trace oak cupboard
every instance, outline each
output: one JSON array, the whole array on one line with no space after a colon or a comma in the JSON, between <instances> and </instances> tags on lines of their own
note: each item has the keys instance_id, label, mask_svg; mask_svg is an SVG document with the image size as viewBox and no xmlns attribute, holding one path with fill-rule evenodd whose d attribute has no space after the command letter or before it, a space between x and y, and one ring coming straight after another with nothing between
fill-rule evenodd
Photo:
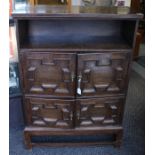
<instances>
[{"instance_id":1,"label":"oak cupboard","mask_svg":"<svg viewBox=\"0 0 155 155\"><path fill-rule=\"evenodd\" d=\"M32 146L41 145L51 146L88 145L93 145L112 144L116 146L120 146L122 141L123 128L122 123L129 78L129 75L133 49L135 42L135 36L139 20L142 18L142 14L118 14L116 7L109 8L103 7L73 7L69 8L65 6L37 6L26 8L22 10L14 12L13 16L15 20L20 64L20 73L23 91L24 105L26 122L27 122L24 132L26 146L30 149ZM39 143L32 141L33 137L42 136L74 136L113 135L113 140L109 142L105 141L95 142L90 141L84 142L49 142Z\"/></svg>"}]
</instances>

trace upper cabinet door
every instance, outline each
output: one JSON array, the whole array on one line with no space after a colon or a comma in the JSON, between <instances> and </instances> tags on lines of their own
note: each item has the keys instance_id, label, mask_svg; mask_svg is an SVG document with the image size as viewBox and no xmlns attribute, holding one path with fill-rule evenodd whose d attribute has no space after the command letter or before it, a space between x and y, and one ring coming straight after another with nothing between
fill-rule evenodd
<instances>
[{"instance_id":1,"label":"upper cabinet door","mask_svg":"<svg viewBox=\"0 0 155 155\"><path fill-rule=\"evenodd\" d=\"M113 53L107 52L109 53L95 54L79 54L78 57L78 67L77 88L77 95L82 97L87 96L99 96L109 94L124 93L125 89L127 85L126 80L127 80L128 68L130 57L130 53L120 52L111 52Z\"/></svg>"},{"instance_id":2,"label":"upper cabinet door","mask_svg":"<svg viewBox=\"0 0 155 155\"><path fill-rule=\"evenodd\" d=\"M57 97L57 96L62 97L71 97L75 96L75 58L76 58L74 54L65 54L45 53L38 53L32 52L34 53L24 52L26 53L22 53L20 58L23 74L23 84L24 90L26 94L30 94L49 95Z\"/></svg>"}]
</instances>

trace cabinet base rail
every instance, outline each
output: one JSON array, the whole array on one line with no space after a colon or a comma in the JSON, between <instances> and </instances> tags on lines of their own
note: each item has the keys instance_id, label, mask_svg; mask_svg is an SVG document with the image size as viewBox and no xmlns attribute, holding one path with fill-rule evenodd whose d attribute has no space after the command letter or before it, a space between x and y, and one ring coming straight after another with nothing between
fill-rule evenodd
<instances>
[{"instance_id":1,"label":"cabinet base rail","mask_svg":"<svg viewBox=\"0 0 155 155\"><path fill-rule=\"evenodd\" d=\"M120 127L102 127L85 129L83 128L65 129L56 129L44 127L45 128L37 127L26 127L24 130L24 135L26 147L28 149L33 149L31 148L36 146L47 147L67 147L90 146L97 146L108 145L112 145L119 148L121 146L122 142L123 129L120 125ZM114 141L110 141L88 142L66 142L32 142L32 136L85 136L85 135L89 136L90 135L114 135Z\"/></svg>"}]
</instances>

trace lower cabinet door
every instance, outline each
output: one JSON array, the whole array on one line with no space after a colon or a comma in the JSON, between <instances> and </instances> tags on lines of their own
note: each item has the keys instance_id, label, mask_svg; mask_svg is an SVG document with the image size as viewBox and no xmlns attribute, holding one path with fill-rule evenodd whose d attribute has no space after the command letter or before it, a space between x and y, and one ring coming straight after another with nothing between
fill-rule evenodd
<instances>
[{"instance_id":1,"label":"lower cabinet door","mask_svg":"<svg viewBox=\"0 0 155 155\"><path fill-rule=\"evenodd\" d=\"M121 124L122 120L123 108L124 102L124 98L120 97L107 97L109 98L91 99L79 99L76 104L76 126L81 127L85 127L102 126L113 125L117 125Z\"/></svg>"},{"instance_id":2,"label":"lower cabinet door","mask_svg":"<svg viewBox=\"0 0 155 155\"><path fill-rule=\"evenodd\" d=\"M52 99L34 98L27 98L25 99L26 117L28 125L37 126L47 127L58 128L72 128L73 124L74 114L74 101L72 100L62 100Z\"/></svg>"}]
</instances>

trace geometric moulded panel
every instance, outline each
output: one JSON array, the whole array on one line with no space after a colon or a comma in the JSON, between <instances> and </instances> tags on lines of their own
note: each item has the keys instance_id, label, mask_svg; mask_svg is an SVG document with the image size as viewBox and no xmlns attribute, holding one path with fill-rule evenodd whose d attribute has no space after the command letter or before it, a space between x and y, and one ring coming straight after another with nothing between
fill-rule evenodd
<instances>
[{"instance_id":1,"label":"geometric moulded panel","mask_svg":"<svg viewBox=\"0 0 155 155\"><path fill-rule=\"evenodd\" d=\"M75 54L64 54L44 53L30 53L26 52L28 53L22 53L21 56L21 62L23 63L22 67L23 73L23 84L25 93L30 94L38 94L55 96L70 97L74 96L74 82L75 82L73 78L71 77L75 77Z\"/></svg>"},{"instance_id":2,"label":"geometric moulded panel","mask_svg":"<svg viewBox=\"0 0 155 155\"><path fill-rule=\"evenodd\" d=\"M34 126L58 128L71 128L73 124L73 105L74 101L70 100L60 100L52 99L34 98L26 98L26 109L28 110L26 114L27 114L27 118L28 122L29 125Z\"/></svg>"},{"instance_id":3,"label":"geometric moulded panel","mask_svg":"<svg viewBox=\"0 0 155 155\"><path fill-rule=\"evenodd\" d=\"M78 97L89 96L101 96L107 94L113 94L124 93L126 89L126 82L128 75L128 67L131 53L121 52L107 52L109 53L95 54L78 54L78 76L81 76L81 81L80 85L81 93Z\"/></svg>"},{"instance_id":4,"label":"geometric moulded panel","mask_svg":"<svg viewBox=\"0 0 155 155\"><path fill-rule=\"evenodd\" d=\"M122 97L112 97L111 99L104 97L106 98L92 99L81 99L77 101L76 108L76 126L84 127L93 126L98 126L115 125L120 125L122 122L121 118L121 114L123 110L124 98Z\"/></svg>"}]
</instances>

